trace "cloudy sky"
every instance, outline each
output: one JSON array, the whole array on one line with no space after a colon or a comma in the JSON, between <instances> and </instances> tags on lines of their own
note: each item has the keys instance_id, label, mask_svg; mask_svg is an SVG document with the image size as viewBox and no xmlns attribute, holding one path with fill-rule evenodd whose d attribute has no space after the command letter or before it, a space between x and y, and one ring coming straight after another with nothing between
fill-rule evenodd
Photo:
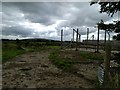
<instances>
[{"instance_id":1,"label":"cloudy sky","mask_svg":"<svg viewBox=\"0 0 120 90\"><path fill-rule=\"evenodd\" d=\"M93 27L102 19L103 19L105 23L109 23L114 20L118 19L118 18L117 14L112 17L110 17L105 13L100 14L99 11L100 7L97 4L92 6L91 7L89 2L3 2L1 3L2 9L0 12L0 13L2 16L2 23L0 23L0 26L2 26L2 38L16 39L17 38L45 38L49 39L60 40L60 32L62 28L64 31L64 40L71 40L72 38L72 32L73 28L79 28L79 32L81 35L82 40L86 39L86 31L88 27L90 31L89 38L90 40L92 35L95 35L95 39L97 39L97 28ZM100 39L104 39L104 31L100 31ZM111 33L111 38L113 34L114 33Z\"/></svg>"}]
</instances>

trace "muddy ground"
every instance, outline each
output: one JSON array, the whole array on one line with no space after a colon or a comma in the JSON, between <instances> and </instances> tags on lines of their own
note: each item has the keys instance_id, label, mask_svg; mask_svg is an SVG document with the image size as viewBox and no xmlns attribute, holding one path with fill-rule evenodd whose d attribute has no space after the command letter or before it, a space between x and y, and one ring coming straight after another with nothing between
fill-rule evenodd
<instances>
[{"instance_id":1,"label":"muddy ground","mask_svg":"<svg viewBox=\"0 0 120 90\"><path fill-rule=\"evenodd\" d=\"M10 88L95 88L94 80L98 79L97 78L97 73L98 63L95 62L83 64L79 63L74 64L74 66L72 66L76 69L71 69L74 71L70 72L67 72L62 70L58 68L54 65L52 63L48 58L48 57L50 53L49 51L43 51L39 52L33 52L25 54L18 56L7 62L3 64L3 70L2 75L3 83L3 87Z\"/></svg>"}]
</instances>

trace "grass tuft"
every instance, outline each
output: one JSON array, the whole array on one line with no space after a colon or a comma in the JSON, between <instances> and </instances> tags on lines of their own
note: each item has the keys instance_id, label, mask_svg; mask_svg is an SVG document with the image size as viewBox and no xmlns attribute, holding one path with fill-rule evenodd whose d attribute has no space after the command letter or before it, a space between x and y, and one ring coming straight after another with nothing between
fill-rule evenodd
<instances>
[{"instance_id":1,"label":"grass tuft","mask_svg":"<svg viewBox=\"0 0 120 90\"><path fill-rule=\"evenodd\" d=\"M80 55L85 58L91 60L103 60L104 58L102 54L98 53L90 52L89 52L84 51L80 52Z\"/></svg>"},{"instance_id":2,"label":"grass tuft","mask_svg":"<svg viewBox=\"0 0 120 90\"><path fill-rule=\"evenodd\" d=\"M64 59L59 56L59 49L52 51L49 56L49 58L53 63L54 64L59 68L66 70L70 69L70 68L72 65L72 63L68 62Z\"/></svg>"}]
</instances>

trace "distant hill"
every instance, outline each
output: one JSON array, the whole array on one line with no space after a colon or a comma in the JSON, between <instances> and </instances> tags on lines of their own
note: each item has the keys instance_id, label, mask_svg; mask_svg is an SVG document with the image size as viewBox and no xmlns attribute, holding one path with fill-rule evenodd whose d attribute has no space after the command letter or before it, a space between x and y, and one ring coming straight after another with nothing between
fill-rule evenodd
<instances>
[{"instance_id":1,"label":"distant hill","mask_svg":"<svg viewBox=\"0 0 120 90\"><path fill-rule=\"evenodd\" d=\"M42 38L30 38L28 39L18 39L21 41L31 41L44 42L61 42L57 40L46 39ZM2 41L14 41L16 40L10 39L2 39Z\"/></svg>"},{"instance_id":2,"label":"distant hill","mask_svg":"<svg viewBox=\"0 0 120 90\"><path fill-rule=\"evenodd\" d=\"M36 42L62 42L59 40L55 40L42 38L29 38L27 39L19 39L19 41L23 41ZM15 41L17 40L9 39L2 39L2 41ZM67 43L71 43L71 41L64 41L64 44L66 42ZM75 42L74 41L74 43L75 43Z\"/></svg>"}]
</instances>

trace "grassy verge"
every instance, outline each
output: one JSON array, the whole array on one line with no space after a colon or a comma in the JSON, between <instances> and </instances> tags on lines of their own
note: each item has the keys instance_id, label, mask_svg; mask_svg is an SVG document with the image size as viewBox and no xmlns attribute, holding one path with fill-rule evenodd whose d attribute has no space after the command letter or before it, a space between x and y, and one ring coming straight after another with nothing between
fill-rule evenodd
<instances>
[{"instance_id":1,"label":"grassy verge","mask_svg":"<svg viewBox=\"0 0 120 90\"><path fill-rule=\"evenodd\" d=\"M37 52L47 50L51 50L58 49L61 47L57 46L37 46L39 47L34 46L37 44L33 44L35 45L25 47L26 46L22 46L23 49L18 49L16 45L16 43L12 42L5 42L3 43L2 44L2 56L0 60L0 62L4 62L3 63L9 60L10 59L14 58L15 57L24 53L33 52Z\"/></svg>"},{"instance_id":2,"label":"grassy verge","mask_svg":"<svg viewBox=\"0 0 120 90\"><path fill-rule=\"evenodd\" d=\"M55 65L59 68L66 70L69 70L71 68L72 64L73 63L67 62L66 61L66 60L60 57L59 54L59 49L55 49L55 50L51 52L49 58L53 63Z\"/></svg>"},{"instance_id":3,"label":"grassy verge","mask_svg":"<svg viewBox=\"0 0 120 90\"><path fill-rule=\"evenodd\" d=\"M90 52L83 51L81 52L80 50L80 56L81 56L87 59L92 60L103 60L104 58L102 54L98 53Z\"/></svg>"},{"instance_id":4,"label":"grassy verge","mask_svg":"<svg viewBox=\"0 0 120 90\"><path fill-rule=\"evenodd\" d=\"M69 61L67 57L65 58L64 59L61 55L60 57L60 49L58 48L55 49L54 47L54 51L51 52L49 58L53 63L54 64L58 67L64 69L72 68L71 67L73 63L74 65L74 61L76 61L74 59L76 58L69 59ZM81 57L86 60L99 60L97 61L102 60L103 60L103 58L102 54L98 53L93 53L84 51L80 52L82 51L79 52ZM73 61L73 62L72 63L72 61Z\"/></svg>"},{"instance_id":5,"label":"grassy verge","mask_svg":"<svg viewBox=\"0 0 120 90\"><path fill-rule=\"evenodd\" d=\"M21 54L25 53L25 50L21 50L14 48L10 48L8 49L3 49L2 56L2 61L3 63L16 56Z\"/></svg>"},{"instance_id":6,"label":"grassy verge","mask_svg":"<svg viewBox=\"0 0 120 90\"><path fill-rule=\"evenodd\" d=\"M36 47L32 47L28 46L30 47L25 47L25 50L29 52L42 51L46 50L50 50L59 49L61 47L59 46L46 46Z\"/></svg>"},{"instance_id":7,"label":"grassy verge","mask_svg":"<svg viewBox=\"0 0 120 90\"><path fill-rule=\"evenodd\" d=\"M86 61L93 60L99 60L97 61L103 60L103 58L102 54L98 53L94 53L83 51L82 51L75 53L71 53L73 54L69 53L72 51L68 52L69 51L63 53L65 54L62 55L66 54L66 57L64 57L60 56L60 50L55 50L51 53L50 54L49 58L53 63L53 65L54 63L57 67L67 71L73 74L78 75L76 72L77 68L74 68L73 65L77 63L74 63L76 59L75 57L69 58L69 60L66 59L68 59L67 56L68 54L68 56L71 55L75 54L76 55L80 55L80 58L81 56L83 60L80 60L84 62L84 61L88 62ZM82 76L81 77L85 79L86 80L87 80L95 86L95 88L100 88L99 82L97 78L97 76L95 80L93 80L83 77L83 76L81 73ZM80 77L80 74L79 75Z\"/></svg>"}]
</instances>

